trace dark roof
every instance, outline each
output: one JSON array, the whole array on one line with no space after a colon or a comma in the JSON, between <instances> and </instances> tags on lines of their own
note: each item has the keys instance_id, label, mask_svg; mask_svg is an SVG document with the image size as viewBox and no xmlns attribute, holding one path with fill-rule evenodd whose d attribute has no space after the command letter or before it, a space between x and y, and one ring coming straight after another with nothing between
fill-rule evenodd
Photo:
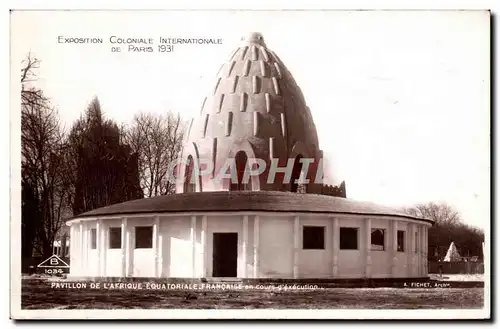
<instances>
[{"instance_id":1,"label":"dark roof","mask_svg":"<svg viewBox=\"0 0 500 329\"><path fill-rule=\"evenodd\" d=\"M420 220L432 223L432 220L419 218L408 215L404 211L367 202L356 201L349 199L324 195L310 194L301 194L288 192L266 191L224 191L220 192L205 192L176 194L133 200L96 209L79 215L73 218L91 217L124 214L153 213L198 212L250 211L279 212L293 212L372 215L395 216Z\"/></svg>"}]
</instances>

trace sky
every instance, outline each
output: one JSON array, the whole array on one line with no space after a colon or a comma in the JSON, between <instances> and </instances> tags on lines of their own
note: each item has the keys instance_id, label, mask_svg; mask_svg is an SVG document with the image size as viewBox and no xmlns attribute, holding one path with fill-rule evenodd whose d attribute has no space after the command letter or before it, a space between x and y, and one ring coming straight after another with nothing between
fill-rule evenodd
<instances>
[{"instance_id":1,"label":"sky","mask_svg":"<svg viewBox=\"0 0 500 329\"><path fill-rule=\"evenodd\" d=\"M447 202L459 212L466 223L489 230L490 216L490 78L489 13L480 11L193 11L92 12L74 11L34 11L12 13L11 48L12 72L19 72L21 61L30 51L41 60L37 83L52 100L67 128L80 116L94 96L98 96L106 116L120 122L128 122L140 111L159 113L178 112L187 120L198 114L204 98L213 88L218 70L238 45L241 37L253 31L261 32L269 49L277 53L291 72L304 94L313 116L332 182L346 181L347 197L392 206L404 206L427 202ZM120 53L111 52L110 36L125 38L154 38L153 53L128 53L125 45ZM222 39L222 45L176 45L171 53L157 52L159 37ZM77 44L57 43L59 37L104 38L104 44Z\"/></svg>"}]
</instances>

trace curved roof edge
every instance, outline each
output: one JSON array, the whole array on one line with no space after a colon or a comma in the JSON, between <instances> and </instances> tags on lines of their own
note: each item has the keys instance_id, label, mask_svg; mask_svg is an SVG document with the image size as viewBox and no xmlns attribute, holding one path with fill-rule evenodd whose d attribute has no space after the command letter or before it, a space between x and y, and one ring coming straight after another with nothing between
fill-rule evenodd
<instances>
[{"instance_id":1,"label":"curved roof edge","mask_svg":"<svg viewBox=\"0 0 500 329\"><path fill-rule=\"evenodd\" d=\"M217 192L202 192L174 194L134 200L99 208L83 213L68 220L72 221L76 219L92 217L155 213L232 212L285 212L346 214L378 216L400 217L434 224L432 219L414 217L400 210L372 203L325 195L313 194L301 194L288 192L266 191L219 191Z\"/></svg>"}]
</instances>

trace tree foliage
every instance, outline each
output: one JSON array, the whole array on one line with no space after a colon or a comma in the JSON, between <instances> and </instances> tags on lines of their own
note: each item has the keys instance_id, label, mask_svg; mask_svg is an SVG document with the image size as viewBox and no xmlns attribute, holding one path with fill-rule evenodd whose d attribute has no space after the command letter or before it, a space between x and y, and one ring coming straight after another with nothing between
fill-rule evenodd
<instances>
[{"instance_id":1,"label":"tree foliage","mask_svg":"<svg viewBox=\"0 0 500 329\"><path fill-rule=\"evenodd\" d=\"M58 231L64 223L64 219L67 215L71 199L70 187L65 177L67 173L66 158L64 140L64 133L61 127L58 113L50 103L49 99L43 95L43 91L34 85L36 75L34 71L38 66L40 61L28 54L21 72L21 171L22 204L25 211L22 216L22 232L24 239L22 243L24 250L23 254L28 255L35 249L39 254L46 256L51 254L53 241Z\"/></svg>"},{"instance_id":2,"label":"tree foliage","mask_svg":"<svg viewBox=\"0 0 500 329\"><path fill-rule=\"evenodd\" d=\"M168 171L170 163L175 160L180 152L184 135L184 124L179 116L170 112L165 115L157 115L149 113L141 113L135 116L130 127L126 129L125 138L127 144L129 144L132 150L138 157L138 167L141 187L146 197L151 197L161 195L170 194L175 192L175 184L170 181L168 175Z\"/></svg>"},{"instance_id":3,"label":"tree foliage","mask_svg":"<svg viewBox=\"0 0 500 329\"><path fill-rule=\"evenodd\" d=\"M407 213L413 216L430 219L434 220L434 225L428 229L428 252L429 260L442 260L446 254L447 250L451 243L454 242L459 252L462 257L473 256L477 256L482 260L482 242L484 242L484 232L477 228L464 224L459 213L450 206L443 203L431 203L419 204L406 209Z\"/></svg>"},{"instance_id":4,"label":"tree foliage","mask_svg":"<svg viewBox=\"0 0 500 329\"><path fill-rule=\"evenodd\" d=\"M147 197L174 192L174 186L166 180L166 173L169 163L175 159L180 150L185 127L180 117L170 113L165 116L156 116L149 114L140 114L135 117L130 129L105 118L98 99L94 98L80 118L74 123L68 135L62 128L58 112L36 83L40 61L30 53L23 62L21 73L21 208L22 258L29 261L34 254L44 257L51 256L55 239L63 239L63 244L67 233L62 229L66 220L76 215L96 208L143 197L143 190L147 192Z\"/></svg>"},{"instance_id":5,"label":"tree foliage","mask_svg":"<svg viewBox=\"0 0 500 329\"><path fill-rule=\"evenodd\" d=\"M98 99L94 98L89 105L84 115L73 125L69 138L69 146L72 156L72 165L74 172L73 182L75 191L75 196L73 206L73 214L75 215L101 207L143 197L139 184L137 162L137 154L131 152L131 148L123 142L122 131L114 121L105 119Z\"/></svg>"}]
</instances>

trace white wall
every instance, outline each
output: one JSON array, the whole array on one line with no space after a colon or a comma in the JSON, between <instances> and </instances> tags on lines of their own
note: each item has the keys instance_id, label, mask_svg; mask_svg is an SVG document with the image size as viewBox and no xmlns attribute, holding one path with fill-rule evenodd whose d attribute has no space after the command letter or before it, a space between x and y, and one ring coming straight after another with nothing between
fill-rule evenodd
<instances>
[{"instance_id":1,"label":"white wall","mask_svg":"<svg viewBox=\"0 0 500 329\"><path fill-rule=\"evenodd\" d=\"M121 249L109 249L107 250L106 261L106 276L115 277L121 277L122 275L122 253Z\"/></svg>"},{"instance_id":2,"label":"white wall","mask_svg":"<svg viewBox=\"0 0 500 329\"><path fill-rule=\"evenodd\" d=\"M274 217L270 216L260 216L259 225L259 233L260 238L259 255L260 262L259 267L259 277L277 278L275 277L293 278L293 248L294 244L293 235L293 217L288 217L278 216Z\"/></svg>"},{"instance_id":3,"label":"white wall","mask_svg":"<svg viewBox=\"0 0 500 329\"><path fill-rule=\"evenodd\" d=\"M134 249L133 254L134 259L133 268L133 277L154 277L154 254L152 249Z\"/></svg>"},{"instance_id":4,"label":"white wall","mask_svg":"<svg viewBox=\"0 0 500 329\"><path fill-rule=\"evenodd\" d=\"M247 243L246 264L243 264L243 266L246 266L246 277L252 278L253 277L254 269L254 234L255 216L248 216L248 227L247 238L248 242ZM260 225L260 220L259 223ZM243 226L243 221L242 224ZM260 238L260 233L259 236Z\"/></svg>"},{"instance_id":5,"label":"white wall","mask_svg":"<svg viewBox=\"0 0 500 329\"><path fill-rule=\"evenodd\" d=\"M194 277L206 277L204 265L204 249L202 243L202 224L203 226L202 217L204 216L197 216L196 221L195 252L195 262ZM206 237L206 231L205 234Z\"/></svg>"},{"instance_id":6,"label":"white wall","mask_svg":"<svg viewBox=\"0 0 500 329\"><path fill-rule=\"evenodd\" d=\"M165 218L161 219L161 229L160 231L163 237L163 269L165 276L172 277L192 277L192 254L190 234L191 220L189 216L182 216L184 217L172 218Z\"/></svg>"},{"instance_id":7,"label":"white wall","mask_svg":"<svg viewBox=\"0 0 500 329\"><path fill-rule=\"evenodd\" d=\"M384 250L371 250L372 267L371 271L372 273L371 277L376 278L386 277L390 277L392 272L392 255L393 257L392 248L392 241L391 222L385 219L375 218L371 218L371 229L385 229L384 240ZM368 242L370 246L372 242Z\"/></svg>"},{"instance_id":8,"label":"white wall","mask_svg":"<svg viewBox=\"0 0 500 329\"><path fill-rule=\"evenodd\" d=\"M127 229L130 235L130 250L131 258L129 272L131 276L138 277L150 277L154 276L155 255L153 248L143 248L135 249L135 226L153 226L154 220L152 216L150 217L134 218L128 217L127 222Z\"/></svg>"},{"instance_id":9,"label":"white wall","mask_svg":"<svg viewBox=\"0 0 500 329\"><path fill-rule=\"evenodd\" d=\"M84 273L88 276L99 276L98 269L98 265L99 257L98 259L97 249L93 249L95 250L89 250L88 253L88 257L86 269L85 268Z\"/></svg>"},{"instance_id":10,"label":"white wall","mask_svg":"<svg viewBox=\"0 0 500 329\"><path fill-rule=\"evenodd\" d=\"M76 236L77 236L75 232L77 224L70 226L70 276L77 276L79 275L77 267L75 265L78 259L75 250L76 252L75 240L76 242Z\"/></svg>"},{"instance_id":11,"label":"white wall","mask_svg":"<svg viewBox=\"0 0 500 329\"><path fill-rule=\"evenodd\" d=\"M105 251L105 267L104 272L106 276L113 277L118 277L122 276L122 252L121 248L117 249L110 249L110 228L114 227L121 228L121 220L117 219L111 219L104 222L103 228L105 231L105 237L104 241Z\"/></svg>"},{"instance_id":12,"label":"white wall","mask_svg":"<svg viewBox=\"0 0 500 329\"><path fill-rule=\"evenodd\" d=\"M304 278L318 278L331 277L332 275L333 261L333 235L332 220L327 218L320 218L312 216L300 217L300 233L299 256L298 262L299 264L299 277ZM325 250L303 250L303 226L325 226Z\"/></svg>"},{"instance_id":13,"label":"white wall","mask_svg":"<svg viewBox=\"0 0 500 329\"><path fill-rule=\"evenodd\" d=\"M156 255L154 248L135 249L135 226L154 226L155 217L128 218L127 227L130 234L130 253L128 274L137 277L151 277L157 275L168 277L212 277L213 234L229 232L238 234L238 251L237 273L238 277L254 277L254 236L255 214L248 214L246 260L243 253L244 214L206 215L205 245L202 244L202 215L196 216L195 227L195 251L193 264L193 243L191 239L191 216L159 216L158 243L158 250ZM303 215L299 216L299 243L296 258L294 252L294 215L263 215L259 213L259 234L257 276L261 278L293 278L295 261L298 266L298 278L333 278L334 241L333 218L323 216ZM428 246L422 246L421 236L423 230L419 230L419 251L415 252L414 234L418 227L428 228L423 223L404 219L397 220L397 230L405 230L405 252L393 252L394 242L391 218L338 215L339 227L358 227L358 250L338 250L337 278L357 278L366 276L366 250L370 246L371 268L371 278L394 277L417 277L426 275L425 258ZM122 219L102 220L105 237L101 242L106 249L101 251L101 272L99 273L98 250L90 250L91 240L90 229L96 228L96 221L88 221L84 227L88 230L87 239L83 244L87 248L86 252L78 253L79 223L71 231L73 251L70 256L72 261L71 275L96 276L122 276L122 249L109 250L109 227L121 227ZM325 250L304 250L302 241L303 226L325 226ZM385 251L371 250L371 242L366 240L367 235L365 223L369 217L372 229L379 228L385 230ZM84 257L84 266L80 269L77 264L80 257ZM155 266L159 267L155 274Z\"/></svg>"},{"instance_id":14,"label":"white wall","mask_svg":"<svg viewBox=\"0 0 500 329\"><path fill-rule=\"evenodd\" d=\"M396 252L396 273L395 277L405 277L409 276L408 255L410 255L410 251L408 247L408 238L409 240L408 232L408 227L407 223L402 221L397 221L397 230L404 231L405 233L405 237L404 252Z\"/></svg>"},{"instance_id":15,"label":"white wall","mask_svg":"<svg viewBox=\"0 0 500 329\"><path fill-rule=\"evenodd\" d=\"M351 227L358 228L358 250L339 250L339 260L338 265L340 278L350 278L348 277L356 278L364 276L365 266L365 255L363 251L365 247L364 238L363 240L364 232L364 226L363 228L364 221L358 218L341 218L339 221L339 230L343 227Z\"/></svg>"}]
</instances>

